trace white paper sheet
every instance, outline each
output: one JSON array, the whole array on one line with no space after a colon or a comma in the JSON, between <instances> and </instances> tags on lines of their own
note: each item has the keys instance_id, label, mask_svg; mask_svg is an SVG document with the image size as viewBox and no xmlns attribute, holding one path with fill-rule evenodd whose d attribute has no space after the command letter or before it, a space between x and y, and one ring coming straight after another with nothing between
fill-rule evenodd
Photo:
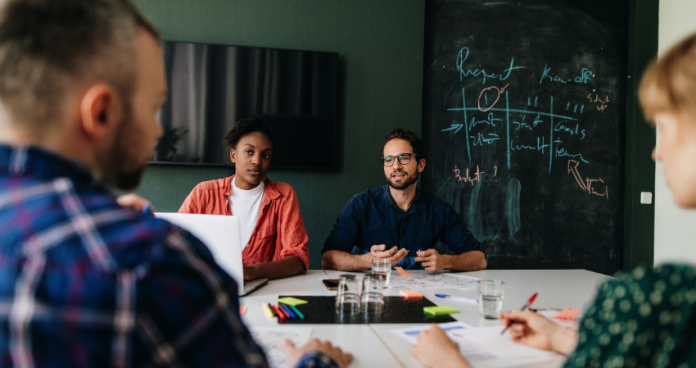
<instances>
[{"instance_id":1,"label":"white paper sheet","mask_svg":"<svg viewBox=\"0 0 696 368\"><path fill-rule=\"evenodd\" d=\"M292 340L296 346L301 346L307 343L311 337L312 328L306 327L251 327L250 332L256 343L260 345L266 354L271 368L289 368L286 361L286 357L281 345L281 342L286 338Z\"/></svg>"},{"instance_id":2,"label":"white paper sheet","mask_svg":"<svg viewBox=\"0 0 696 368\"><path fill-rule=\"evenodd\" d=\"M461 288L477 286L479 279L474 277L456 274L444 273L436 273L420 275L415 275L410 278L404 277L395 272L392 272L390 286L401 286L416 289L441 288Z\"/></svg>"},{"instance_id":3,"label":"white paper sheet","mask_svg":"<svg viewBox=\"0 0 696 368\"><path fill-rule=\"evenodd\" d=\"M438 325L446 331L448 336L459 345L461 353L474 368L497 368L518 366L537 363L554 359L558 354L536 349L512 342L508 335L500 336L503 326L475 328L460 322L452 322ZM410 328L390 330L392 333L415 345L419 332L428 329L430 325L423 325Z\"/></svg>"}]
</instances>

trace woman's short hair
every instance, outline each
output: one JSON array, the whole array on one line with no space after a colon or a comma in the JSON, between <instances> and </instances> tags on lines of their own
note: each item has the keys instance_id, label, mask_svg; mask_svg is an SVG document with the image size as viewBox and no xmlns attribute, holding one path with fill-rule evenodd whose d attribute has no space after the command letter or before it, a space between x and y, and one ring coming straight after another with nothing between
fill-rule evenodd
<instances>
[{"instance_id":1,"label":"woman's short hair","mask_svg":"<svg viewBox=\"0 0 696 368\"><path fill-rule=\"evenodd\" d=\"M251 117L249 118L241 119L236 124L226 135L223 140L223 145L234 149L239 140L245 135L257 131L266 135L273 145L273 137L269 125L259 118Z\"/></svg>"},{"instance_id":2,"label":"woman's short hair","mask_svg":"<svg viewBox=\"0 0 696 368\"><path fill-rule=\"evenodd\" d=\"M664 55L653 60L644 73L639 89L639 98L645 117L651 121L658 112L682 112L686 110L696 110L696 32L680 42L667 51Z\"/></svg>"}]
</instances>

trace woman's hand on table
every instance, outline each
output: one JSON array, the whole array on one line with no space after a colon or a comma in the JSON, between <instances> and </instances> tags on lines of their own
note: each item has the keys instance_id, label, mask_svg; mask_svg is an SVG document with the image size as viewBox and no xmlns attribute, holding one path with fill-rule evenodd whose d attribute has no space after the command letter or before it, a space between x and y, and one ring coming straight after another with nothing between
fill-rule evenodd
<instances>
[{"instance_id":1,"label":"woman's hand on table","mask_svg":"<svg viewBox=\"0 0 696 368\"><path fill-rule=\"evenodd\" d=\"M301 347L296 347L292 341L286 339L282 341L282 346L287 358L288 366L294 367L303 356L308 353L314 351L319 352L331 358L342 368L346 367L353 361L353 355L350 353L344 353L339 346L334 346L328 341L321 341L317 339L311 339L308 343Z\"/></svg>"},{"instance_id":2,"label":"woman's hand on table","mask_svg":"<svg viewBox=\"0 0 696 368\"><path fill-rule=\"evenodd\" d=\"M447 367L471 367L460 353L458 344L452 341L440 327L433 323L430 329L422 331L418 337L416 345L412 346L411 351L414 356L423 364L428 367L446 368Z\"/></svg>"},{"instance_id":3,"label":"woman's hand on table","mask_svg":"<svg viewBox=\"0 0 696 368\"><path fill-rule=\"evenodd\" d=\"M554 351L566 355L570 355L577 345L577 331L560 326L543 316L537 313L530 311L518 311L514 312L502 313L500 317L504 325L514 322L508 330L513 341L527 345L535 348Z\"/></svg>"}]
</instances>

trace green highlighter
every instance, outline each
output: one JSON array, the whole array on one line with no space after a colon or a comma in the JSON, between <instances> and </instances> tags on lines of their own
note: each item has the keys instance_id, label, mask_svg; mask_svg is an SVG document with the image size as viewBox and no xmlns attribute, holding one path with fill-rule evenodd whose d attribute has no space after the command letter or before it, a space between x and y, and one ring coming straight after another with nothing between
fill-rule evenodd
<instances>
[{"instance_id":1,"label":"green highlighter","mask_svg":"<svg viewBox=\"0 0 696 368\"><path fill-rule=\"evenodd\" d=\"M448 315L458 313L458 310L448 306L432 306L430 307L424 307L424 313L430 316L435 316Z\"/></svg>"}]
</instances>

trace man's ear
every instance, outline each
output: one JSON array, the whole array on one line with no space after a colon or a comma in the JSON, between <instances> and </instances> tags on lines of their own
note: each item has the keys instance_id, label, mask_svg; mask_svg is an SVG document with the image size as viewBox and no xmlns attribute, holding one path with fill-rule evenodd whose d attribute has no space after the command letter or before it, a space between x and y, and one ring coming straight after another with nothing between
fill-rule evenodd
<instances>
[{"instance_id":1,"label":"man's ear","mask_svg":"<svg viewBox=\"0 0 696 368\"><path fill-rule=\"evenodd\" d=\"M424 171L425 166L426 164L426 160L423 158L421 158L418 162L418 168L417 168L419 173Z\"/></svg>"},{"instance_id":2,"label":"man's ear","mask_svg":"<svg viewBox=\"0 0 696 368\"><path fill-rule=\"evenodd\" d=\"M231 150L230 148L230 159L232 163L237 163L235 162L236 158L236 151L233 147Z\"/></svg>"},{"instance_id":3,"label":"man's ear","mask_svg":"<svg viewBox=\"0 0 696 368\"><path fill-rule=\"evenodd\" d=\"M88 89L82 97L80 104L80 126L85 135L92 139L101 140L110 135L120 123L123 112L123 105L121 100L115 90L110 86L106 84L96 84Z\"/></svg>"}]
</instances>

